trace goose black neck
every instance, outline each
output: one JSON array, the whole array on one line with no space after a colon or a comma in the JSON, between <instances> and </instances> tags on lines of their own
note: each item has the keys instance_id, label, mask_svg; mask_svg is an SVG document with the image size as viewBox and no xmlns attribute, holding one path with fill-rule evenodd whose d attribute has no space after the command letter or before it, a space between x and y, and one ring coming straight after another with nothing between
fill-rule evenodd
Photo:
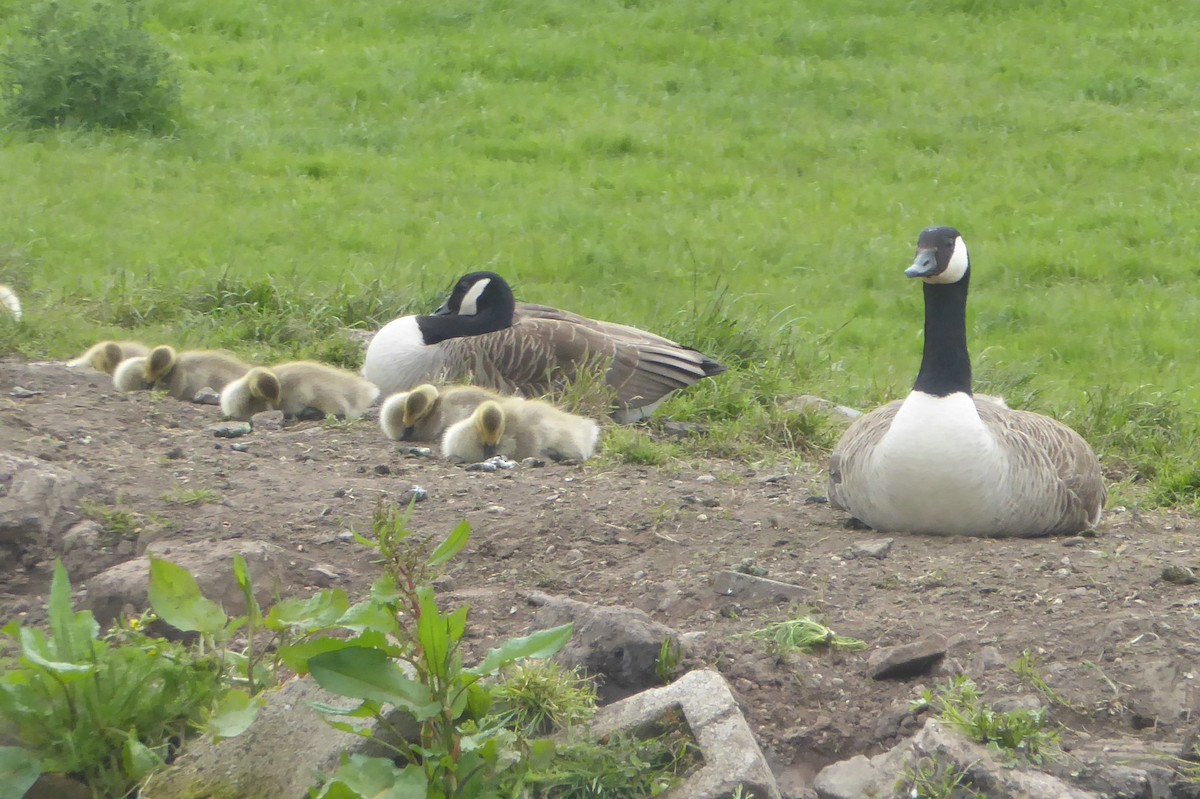
<instances>
[{"instance_id":1,"label":"goose black neck","mask_svg":"<svg viewBox=\"0 0 1200 799\"><path fill-rule=\"evenodd\" d=\"M914 387L918 391L940 397L959 392L972 394L971 364L966 339L966 306L969 278L969 270L960 280L950 284L924 284L925 324L922 362Z\"/></svg>"},{"instance_id":2,"label":"goose black neck","mask_svg":"<svg viewBox=\"0 0 1200 799\"><path fill-rule=\"evenodd\" d=\"M448 339L480 335L508 328L512 325L515 308L515 303L510 292L505 303L503 296L498 304L490 302L485 306L480 307L477 313L472 315L453 314L441 316L432 315L418 316L417 320L425 345L432 345Z\"/></svg>"}]
</instances>

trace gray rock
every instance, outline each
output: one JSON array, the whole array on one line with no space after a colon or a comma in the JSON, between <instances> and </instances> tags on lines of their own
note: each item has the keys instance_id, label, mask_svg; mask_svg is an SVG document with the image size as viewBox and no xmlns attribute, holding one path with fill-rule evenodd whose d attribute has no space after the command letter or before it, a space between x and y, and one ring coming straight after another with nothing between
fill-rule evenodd
<instances>
[{"instance_id":1,"label":"gray rock","mask_svg":"<svg viewBox=\"0 0 1200 799\"><path fill-rule=\"evenodd\" d=\"M1172 758L1175 753L1156 747L1153 743L1133 739L1109 740L1088 740L1073 749L1068 757L1049 762L1046 767L1048 771L1063 779L1069 778L1081 787L1095 792L1108 799L1179 799L1170 787L1176 776Z\"/></svg>"},{"instance_id":2,"label":"gray rock","mask_svg":"<svg viewBox=\"0 0 1200 799\"><path fill-rule=\"evenodd\" d=\"M933 765L954 769L973 790L987 799L1010 799L1017 796L1026 799L1108 799L1100 794L1078 788L1046 772L1007 765L1002 756L968 740L937 719L929 719L917 735L899 744L888 752L869 759L861 756L830 765L820 772L813 783L818 799L860 799L871 796L890 797L895 789L903 789L902 777L914 764Z\"/></svg>"},{"instance_id":3,"label":"gray rock","mask_svg":"<svg viewBox=\"0 0 1200 799\"><path fill-rule=\"evenodd\" d=\"M317 702L344 709L357 706L357 701L329 694L307 678L296 678L266 696L266 704L250 728L241 735L214 743L206 739L194 739L170 768L153 776L140 792L141 799L206 799L210 797L259 797L277 799L307 799L309 787L318 783L319 773L333 773L342 753L387 756L385 748L376 741L332 729L309 704ZM392 712L387 720L406 740L417 738L417 725L407 713ZM361 719L362 726L384 737L388 730L374 719Z\"/></svg>"},{"instance_id":4,"label":"gray rock","mask_svg":"<svg viewBox=\"0 0 1200 799\"><path fill-rule=\"evenodd\" d=\"M875 650L868 658L868 671L873 679L901 679L926 674L944 658L947 647L947 640L938 634L930 637L906 644Z\"/></svg>"},{"instance_id":5,"label":"gray rock","mask_svg":"<svg viewBox=\"0 0 1200 799\"><path fill-rule=\"evenodd\" d=\"M276 545L250 540L238 540L173 545L165 541L150 542L146 552L185 568L195 577L204 595L224 608L227 613L236 615L245 612L244 598L233 574L233 554L239 552L245 559L259 603L270 603L273 597L276 579L283 579L290 555ZM148 607L149 560L146 555L116 565L87 580L84 605L92 610L100 624L105 626L112 622L127 606L138 612Z\"/></svg>"},{"instance_id":6,"label":"gray rock","mask_svg":"<svg viewBox=\"0 0 1200 799\"><path fill-rule=\"evenodd\" d=\"M711 670L699 670L688 673L668 686L646 691L601 709L588 727L594 735L601 736L620 731L634 732L651 726L672 710L680 710L705 761L700 769L665 794L663 799L727 799L741 786L745 796L757 799L780 799L780 793L773 775L727 683L719 673Z\"/></svg>"},{"instance_id":7,"label":"gray rock","mask_svg":"<svg viewBox=\"0 0 1200 799\"><path fill-rule=\"evenodd\" d=\"M574 600L531 591L527 596L528 601L539 607L535 615L534 627L542 629L573 622L575 626L572 638L555 658L569 668L578 666L591 675L601 675L604 679L598 690L602 701L609 702L661 683L656 666L664 640L670 639L679 644L679 632L653 621L645 612L636 609L612 606L595 606Z\"/></svg>"},{"instance_id":8,"label":"gray rock","mask_svg":"<svg viewBox=\"0 0 1200 799\"><path fill-rule=\"evenodd\" d=\"M1004 667L1006 662L1001 652L996 647L990 646L985 646L973 657L969 673L973 676L978 676L988 671Z\"/></svg>"},{"instance_id":9,"label":"gray rock","mask_svg":"<svg viewBox=\"0 0 1200 799\"><path fill-rule=\"evenodd\" d=\"M1040 695L1034 694L1024 694L999 698L990 704L996 712L1007 713L1021 711L1036 712L1045 709L1046 703Z\"/></svg>"},{"instance_id":10,"label":"gray rock","mask_svg":"<svg viewBox=\"0 0 1200 799\"><path fill-rule=\"evenodd\" d=\"M885 538L873 539L855 542L852 546L850 551L856 557L870 557L881 559L885 557L889 554L894 542L894 538L889 537Z\"/></svg>"},{"instance_id":11,"label":"gray rock","mask_svg":"<svg viewBox=\"0 0 1200 799\"><path fill-rule=\"evenodd\" d=\"M7 453L0 453L0 546L8 546L20 552L36 546L43 546L58 550L62 548L53 538L64 531L73 520L69 511L91 482L84 476L40 461Z\"/></svg>"},{"instance_id":12,"label":"gray rock","mask_svg":"<svg viewBox=\"0 0 1200 799\"><path fill-rule=\"evenodd\" d=\"M192 403L215 406L220 406L220 393L209 387L205 387L196 392L192 399Z\"/></svg>"},{"instance_id":13,"label":"gray rock","mask_svg":"<svg viewBox=\"0 0 1200 799\"><path fill-rule=\"evenodd\" d=\"M249 434L252 430L251 424L244 422L226 422L216 424L209 427L214 436L220 438L237 438Z\"/></svg>"},{"instance_id":14,"label":"gray rock","mask_svg":"<svg viewBox=\"0 0 1200 799\"><path fill-rule=\"evenodd\" d=\"M1162 569L1161 576L1164 581L1173 584L1184 585L1195 584L1198 580L1197 576L1191 568L1180 564L1171 564L1166 566Z\"/></svg>"},{"instance_id":15,"label":"gray rock","mask_svg":"<svg viewBox=\"0 0 1200 799\"><path fill-rule=\"evenodd\" d=\"M780 600L808 599L812 597L812 589L734 570L726 570L718 573L713 580L713 590L722 596L735 597L743 601L755 600L773 602Z\"/></svg>"},{"instance_id":16,"label":"gray rock","mask_svg":"<svg viewBox=\"0 0 1200 799\"><path fill-rule=\"evenodd\" d=\"M783 408L789 411L797 411L809 413L820 412L836 417L851 421L861 416L862 412L813 395L802 395L784 403Z\"/></svg>"}]
</instances>

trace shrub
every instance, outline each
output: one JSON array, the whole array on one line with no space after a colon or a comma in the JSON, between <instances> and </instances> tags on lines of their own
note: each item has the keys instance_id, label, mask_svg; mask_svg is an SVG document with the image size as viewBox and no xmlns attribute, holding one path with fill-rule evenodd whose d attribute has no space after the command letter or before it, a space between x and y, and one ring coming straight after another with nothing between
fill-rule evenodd
<instances>
[{"instance_id":1,"label":"shrub","mask_svg":"<svg viewBox=\"0 0 1200 799\"><path fill-rule=\"evenodd\" d=\"M170 55L143 30L136 0L45 0L33 8L29 20L0 61L0 97L6 101L8 116L17 125L35 128L75 125L118 130L141 130L156 133L171 131L181 94Z\"/></svg>"}]
</instances>

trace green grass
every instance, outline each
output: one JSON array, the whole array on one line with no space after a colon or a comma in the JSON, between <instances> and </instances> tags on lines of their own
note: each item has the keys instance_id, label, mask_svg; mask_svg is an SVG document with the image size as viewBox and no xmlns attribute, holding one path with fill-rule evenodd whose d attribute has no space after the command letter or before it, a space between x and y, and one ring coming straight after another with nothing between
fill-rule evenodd
<instances>
[{"instance_id":1,"label":"green grass","mask_svg":"<svg viewBox=\"0 0 1200 799\"><path fill-rule=\"evenodd\" d=\"M813 392L859 408L904 394L915 376L920 350L921 292L901 276L922 226L949 223L962 229L975 257L969 332L980 390L1003 393L1012 405L1054 414L1088 434L1115 475L1150 484L1148 502L1193 505L1200 493L1196 468L1200 367L1185 326L1200 310L1194 287L1200 233L1188 208L1199 182L1200 65L1191 55L1200 21L1180 4L953 0L811 3L611 0L582 7L564 0L496 4L458 1L364 4L149 0L146 27L178 59L183 110L172 138L86 132L0 132L0 279L22 288L28 324L0 323L0 351L65 358L104 336L130 335L182 345L226 346L253 358L318 357L354 366L360 355L330 334L342 325L370 328L398 313L433 307L455 276L490 267L510 277L519 297L642 326L699 345L734 366L728 374L666 406L665 413L711 424L707 453L747 457L791 447L816 458L837 434L778 411L776 398ZM27 0L0 0L0 40L18 32Z\"/></svg>"}]
</instances>

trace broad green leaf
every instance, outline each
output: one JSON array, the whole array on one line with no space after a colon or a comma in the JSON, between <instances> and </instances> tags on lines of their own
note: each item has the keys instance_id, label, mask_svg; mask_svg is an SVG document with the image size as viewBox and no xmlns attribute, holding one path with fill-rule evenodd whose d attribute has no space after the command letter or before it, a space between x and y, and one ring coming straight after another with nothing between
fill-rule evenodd
<instances>
[{"instance_id":1,"label":"broad green leaf","mask_svg":"<svg viewBox=\"0 0 1200 799\"><path fill-rule=\"evenodd\" d=\"M389 575L384 575L377 579L372 584L370 594L370 599L380 604L389 605L394 603L401 597L393 578Z\"/></svg>"},{"instance_id":2,"label":"broad green leaf","mask_svg":"<svg viewBox=\"0 0 1200 799\"><path fill-rule=\"evenodd\" d=\"M394 661L382 650L362 647L350 647L316 655L308 660L309 671L321 687L338 695L387 703L408 710L419 721L438 713L440 707L432 698L427 687L405 675Z\"/></svg>"},{"instance_id":3,"label":"broad green leaf","mask_svg":"<svg viewBox=\"0 0 1200 799\"><path fill-rule=\"evenodd\" d=\"M486 676L494 674L505 666L522 659L537 659L549 657L561 649L573 635L573 623L568 623L557 627L540 631L524 637L507 639L499 648L490 649L482 662L477 666L465 671L478 676Z\"/></svg>"},{"instance_id":4,"label":"broad green leaf","mask_svg":"<svg viewBox=\"0 0 1200 799\"><path fill-rule=\"evenodd\" d=\"M492 692L475 681L466 689L468 718L476 720L482 719L491 709L493 698Z\"/></svg>"},{"instance_id":5,"label":"broad green leaf","mask_svg":"<svg viewBox=\"0 0 1200 799\"><path fill-rule=\"evenodd\" d=\"M240 553L235 553L233 559L233 571L238 584L242 591L247 610L246 615L249 621L257 626L262 617L261 609L254 595L252 583L245 559Z\"/></svg>"},{"instance_id":6,"label":"broad green leaf","mask_svg":"<svg viewBox=\"0 0 1200 799\"><path fill-rule=\"evenodd\" d=\"M137 781L155 769L164 765L164 760L159 754L139 741L131 732L126 738L121 753L122 769L133 781Z\"/></svg>"},{"instance_id":7,"label":"broad green leaf","mask_svg":"<svg viewBox=\"0 0 1200 799\"><path fill-rule=\"evenodd\" d=\"M203 597L195 578L184 568L168 561L150 555L150 580L148 590L149 601L156 614L165 622L182 631L193 631L213 635L222 630L227 620L226 614L217 604Z\"/></svg>"},{"instance_id":8,"label":"broad green leaf","mask_svg":"<svg viewBox=\"0 0 1200 799\"><path fill-rule=\"evenodd\" d=\"M390 645L382 634L371 631L367 631L353 638L314 637L295 644L279 647L277 654L287 667L299 674L308 674L308 659L319 654L352 647L363 647L379 649L394 657L400 652L397 647Z\"/></svg>"},{"instance_id":9,"label":"broad green leaf","mask_svg":"<svg viewBox=\"0 0 1200 799\"><path fill-rule=\"evenodd\" d=\"M328 717L324 719L326 724L330 727L336 730L364 738L374 738L373 730L369 727L365 727L354 725L348 722L340 721Z\"/></svg>"},{"instance_id":10,"label":"broad green leaf","mask_svg":"<svg viewBox=\"0 0 1200 799\"><path fill-rule=\"evenodd\" d=\"M418 623L418 636L430 675L436 679L445 679L448 672L447 656L451 646L448 630L447 618L438 611L434 597L433 589L427 586L417 590L420 613Z\"/></svg>"},{"instance_id":11,"label":"broad green leaf","mask_svg":"<svg viewBox=\"0 0 1200 799\"><path fill-rule=\"evenodd\" d=\"M318 712L328 716L334 716L350 718L370 718L378 716L381 710L381 704L370 700L363 700L358 706L348 708L339 707L319 702L308 702L308 706Z\"/></svg>"},{"instance_id":12,"label":"broad green leaf","mask_svg":"<svg viewBox=\"0 0 1200 799\"><path fill-rule=\"evenodd\" d=\"M396 618L391 610L372 598L352 605L337 622L337 626L359 632L366 630L372 630L387 634L396 635L399 629Z\"/></svg>"},{"instance_id":13,"label":"broad green leaf","mask_svg":"<svg viewBox=\"0 0 1200 799\"><path fill-rule=\"evenodd\" d=\"M0 799L22 799L28 790L37 780L41 773L41 768L33 753L18 747L0 747Z\"/></svg>"},{"instance_id":14,"label":"broad green leaf","mask_svg":"<svg viewBox=\"0 0 1200 799\"><path fill-rule=\"evenodd\" d=\"M246 731L254 721L265 702L261 696L251 697L248 692L240 690L230 690L222 698L207 721L205 729L206 733L216 741L237 736Z\"/></svg>"},{"instance_id":15,"label":"broad green leaf","mask_svg":"<svg viewBox=\"0 0 1200 799\"><path fill-rule=\"evenodd\" d=\"M451 533L430 555L426 563L430 568L439 566L456 556L463 548L467 542L471 533L471 527L467 520L462 520Z\"/></svg>"},{"instance_id":16,"label":"broad green leaf","mask_svg":"<svg viewBox=\"0 0 1200 799\"><path fill-rule=\"evenodd\" d=\"M96 670L96 666L91 663L75 663L52 660L48 645L41 631L33 628L21 628L20 633L20 641L22 649L22 657L30 663L50 671L69 681L90 673Z\"/></svg>"},{"instance_id":17,"label":"broad green leaf","mask_svg":"<svg viewBox=\"0 0 1200 799\"><path fill-rule=\"evenodd\" d=\"M264 622L269 629L278 630L289 627L310 631L326 628L338 621L350 606L347 592L341 588L319 592L306 599L286 600L273 605Z\"/></svg>"},{"instance_id":18,"label":"broad green leaf","mask_svg":"<svg viewBox=\"0 0 1200 799\"><path fill-rule=\"evenodd\" d=\"M100 628L90 611L73 612L70 581L65 568L60 561L56 560L48 602L48 618L52 637L45 653L50 659L60 662L77 662L91 659L91 642L99 636Z\"/></svg>"},{"instance_id":19,"label":"broad green leaf","mask_svg":"<svg viewBox=\"0 0 1200 799\"><path fill-rule=\"evenodd\" d=\"M409 765L401 770L389 759L356 755L351 756L341 765L331 781L317 795L318 799L427 799L427 783L425 775L419 766Z\"/></svg>"}]
</instances>

